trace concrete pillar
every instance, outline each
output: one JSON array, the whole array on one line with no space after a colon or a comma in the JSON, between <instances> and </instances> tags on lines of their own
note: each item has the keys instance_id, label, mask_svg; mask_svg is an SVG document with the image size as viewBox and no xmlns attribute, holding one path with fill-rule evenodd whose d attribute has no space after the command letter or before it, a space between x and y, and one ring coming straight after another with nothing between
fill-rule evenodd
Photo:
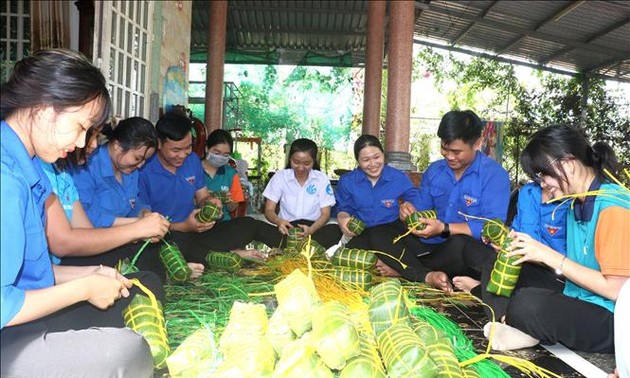
<instances>
[{"instance_id":1,"label":"concrete pillar","mask_svg":"<svg viewBox=\"0 0 630 378\"><path fill-rule=\"evenodd\" d=\"M379 137L380 122L382 73L383 61L384 40L386 1L373 0L368 2L367 38L365 78L362 134L369 134Z\"/></svg>"},{"instance_id":2,"label":"concrete pillar","mask_svg":"<svg viewBox=\"0 0 630 378\"><path fill-rule=\"evenodd\" d=\"M414 1L402 0L390 2L390 16L389 25L390 29L388 45L388 72L387 95L387 114L386 119L385 142L386 157L388 164L402 170L417 170L411 163L411 156L409 152L410 118L410 106L413 48L413 32L415 13Z\"/></svg>"},{"instance_id":3,"label":"concrete pillar","mask_svg":"<svg viewBox=\"0 0 630 378\"><path fill-rule=\"evenodd\" d=\"M208 46L206 80L205 115L204 120L208 133L215 129L222 128L223 104L224 59L225 54L227 15L227 1L223 0L217 0L210 3L209 13Z\"/></svg>"}]
</instances>

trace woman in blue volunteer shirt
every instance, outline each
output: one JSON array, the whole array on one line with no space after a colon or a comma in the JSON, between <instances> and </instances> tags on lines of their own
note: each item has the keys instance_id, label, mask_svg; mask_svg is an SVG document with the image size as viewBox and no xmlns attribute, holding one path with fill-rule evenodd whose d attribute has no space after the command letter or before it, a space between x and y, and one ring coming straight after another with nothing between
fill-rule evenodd
<instances>
[{"instance_id":1,"label":"woman in blue volunteer shirt","mask_svg":"<svg viewBox=\"0 0 630 378\"><path fill-rule=\"evenodd\" d=\"M95 125L101 125L110 113L110 101L106 81L101 72L80 54L67 50L43 50L23 59L16 64L8 81L1 87L1 196L1 270L0 375L32 377L45 376L152 377L153 363L148 343L141 336L124 327L121 311L130 299L131 282L111 268L58 266L51 264L45 233L46 216L44 202L51 192L50 183L34 157L52 163L85 143L86 131Z\"/></svg>"},{"instance_id":2,"label":"woman in blue volunteer shirt","mask_svg":"<svg viewBox=\"0 0 630 378\"><path fill-rule=\"evenodd\" d=\"M385 165L384 149L377 137L370 135L362 135L354 142L354 154L358 167L352 171L341 176L335 192L337 217L339 227L344 235L352 237L346 246L354 248L371 249L370 236L373 227L388 224L397 220L399 212L399 200L412 201L416 195L416 190L407 175L395 168ZM348 229L348 222L352 216L366 223L366 229L358 236Z\"/></svg>"},{"instance_id":3,"label":"woman in blue volunteer shirt","mask_svg":"<svg viewBox=\"0 0 630 378\"><path fill-rule=\"evenodd\" d=\"M205 184L210 194L222 201L223 207L223 220L227 220L231 219L230 213L236 209L239 203L245 200L240 180L237 171L228 164L233 150L234 141L229 132L221 129L216 129L209 134L206 143L206 159L202 161L202 165L205 175Z\"/></svg>"},{"instance_id":4,"label":"woman in blue volunteer shirt","mask_svg":"<svg viewBox=\"0 0 630 378\"><path fill-rule=\"evenodd\" d=\"M335 203L335 199L330 182L327 176L319 170L319 163L317 159L318 147L311 139L302 138L294 140L290 147L287 167L275 173L267 185L263 193L266 199L265 208L265 216L267 220L277 226L278 232L285 236L291 227L299 227L301 236L305 237L310 235L313 239L326 248L335 244L341 236L336 225L328 223L331 213L331 208ZM277 214L276 207L279 203L280 208ZM285 237L283 243L287 243Z\"/></svg>"},{"instance_id":5,"label":"woman in blue volunteer shirt","mask_svg":"<svg viewBox=\"0 0 630 378\"><path fill-rule=\"evenodd\" d=\"M102 133L109 139L107 143L98 147L84 166L71 170L75 184L79 192L81 202L90 220L95 227L107 227L135 222L137 218L149 212L148 206L140 201L138 197L138 170L154 153L157 146L157 135L154 127L148 120L138 117L132 117L121 121L114 128L106 126Z\"/></svg>"}]
</instances>

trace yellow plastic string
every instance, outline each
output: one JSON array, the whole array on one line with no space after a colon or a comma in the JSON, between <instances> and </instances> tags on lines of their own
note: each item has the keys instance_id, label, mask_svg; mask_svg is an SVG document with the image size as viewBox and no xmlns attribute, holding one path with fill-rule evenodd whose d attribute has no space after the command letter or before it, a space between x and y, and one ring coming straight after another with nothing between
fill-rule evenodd
<instances>
[{"instance_id":1,"label":"yellow plastic string","mask_svg":"<svg viewBox=\"0 0 630 378\"><path fill-rule=\"evenodd\" d=\"M138 287L138 289L142 291L151 301L151 305L155 307L156 308L158 308L158 303L156 298L153 292L140 282L138 278L134 278L129 281L134 285Z\"/></svg>"},{"instance_id":2,"label":"yellow plastic string","mask_svg":"<svg viewBox=\"0 0 630 378\"><path fill-rule=\"evenodd\" d=\"M386 256L399 263L402 268L405 269L408 267L408 266L399 259L387 253L379 251L372 250L371 252L375 253L376 254L380 254ZM403 249L403 250L400 257L401 259L403 257L406 251L406 250Z\"/></svg>"}]
</instances>

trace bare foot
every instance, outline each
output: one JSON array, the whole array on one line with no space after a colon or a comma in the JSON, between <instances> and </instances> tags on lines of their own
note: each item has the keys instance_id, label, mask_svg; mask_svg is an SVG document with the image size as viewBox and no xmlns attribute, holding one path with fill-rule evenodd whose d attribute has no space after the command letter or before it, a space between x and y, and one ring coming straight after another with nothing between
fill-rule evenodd
<instances>
[{"instance_id":1,"label":"bare foot","mask_svg":"<svg viewBox=\"0 0 630 378\"><path fill-rule=\"evenodd\" d=\"M492 350L506 351L531 347L538 344L539 340L534 338L527 334L509 325L497 322L489 322L484 327L484 335L491 343ZM491 341L490 339L491 329L493 333Z\"/></svg>"},{"instance_id":2,"label":"bare foot","mask_svg":"<svg viewBox=\"0 0 630 378\"><path fill-rule=\"evenodd\" d=\"M189 278L194 279L202 275L204 271L204 265L199 263L189 262L188 261L187 266L190 268L192 272Z\"/></svg>"},{"instance_id":3,"label":"bare foot","mask_svg":"<svg viewBox=\"0 0 630 378\"><path fill-rule=\"evenodd\" d=\"M467 292L470 293L473 289L479 285L480 285L480 281L474 279L470 277L464 276L458 276L453 278L453 283L454 287L461 291Z\"/></svg>"},{"instance_id":4,"label":"bare foot","mask_svg":"<svg viewBox=\"0 0 630 378\"><path fill-rule=\"evenodd\" d=\"M609 374L607 377L608 378L619 378L620 376L618 370L618 368L615 368L614 372Z\"/></svg>"},{"instance_id":5,"label":"bare foot","mask_svg":"<svg viewBox=\"0 0 630 378\"><path fill-rule=\"evenodd\" d=\"M401 277L401 275L399 272L392 268L387 265L379 259L378 258L376 265L376 269L378 273L382 276L387 277Z\"/></svg>"},{"instance_id":6,"label":"bare foot","mask_svg":"<svg viewBox=\"0 0 630 378\"><path fill-rule=\"evenodd\" d=\"M259 251L255 249L249 249L245 250L241 249L242 250L234 250L233 252L237 254L241 257L247 259L261 260L265 260L266 258L264 254L263 254Z\"/></svg>"},{"instance_id":7,"label":"bare foot","mask_svg":"<svg viewBox=\"0 0 630 378\"><path fill-rule=\"evenodd\" d=\"M453 290L452 286L448 277L444 272L438 271L433 271L428 273L425 277L425 282L435 288L439 289L448 293L452 292Z\"/></svg>"}]
</instances>

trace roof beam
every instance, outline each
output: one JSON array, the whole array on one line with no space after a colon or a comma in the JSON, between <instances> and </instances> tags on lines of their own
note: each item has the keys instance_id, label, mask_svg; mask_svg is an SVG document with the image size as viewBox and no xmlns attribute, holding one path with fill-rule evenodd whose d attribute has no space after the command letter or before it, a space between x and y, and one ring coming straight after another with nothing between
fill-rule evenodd
<instances>
[{"instance_id":1,"label":"roof beam","mask_svg":"<svg viewBox=\"0 0 630 378\"><path fill-rule=\"evenodd\" d=\"M549 41L595 52L608 56L613 55L623 55L628 52L617 49L595 45L591 45L578 41L538 31L523 28L501 22L478 17L479 16L469 15L461 13L456 16L447 9L443 9L439 7L438 3L431 3L429 11L422 12L429 17L430 13L425 12L434 12L451 18L455 17L479 23L490 27L517 34L523 34L535 38Z\"/></svg>"},{"instance_id":2,"label":"roof beam","mask_svg":"<svg viewBox=\"0 0 630 378\"><path fill-rule=\"evenodd\" d=\"M468 27L455 38L450 42L450 45L454 45L459 43L459 42L472 28L476 23L472 22ZM487 9L482 12L480 16L482 18L484 18L494 6L498 1L499 0L494 0Z\"/></svg>"},{"instance_id":3,"label":"roof beam","mask_svg":"<svg viewBox=\"0 0 630 378\"><path fill-rule=\"evenodd\" d=\"M582 0L571 3L560 10L546 19L537 24L533 29L533 31L537 31L549 23L553 21L558 21L569 13L577 8L583 4L585 0ZM521 35L504 46L497 51L497 56L505 53L511 49L525 37L524 35Z\"/></svg>"},{"instance_id":4,"label":"roof beam","mask_svg":"<svg viewBox=\"0 0 630 378\"><path fill-rule=\"evenodd\" d=\"M519 65L554 73L572 76L578 75L576 74L578 73L567 70L559 69L534 63L521 61L514 59L506 58L482 52L470 50L453 46L439 44L414 38L414 43L429 46L435 48L458 52L466 54L511 64ZM607 77L604 75L593 72L591 77L596 77L604 79L611 79L611 77ZM616 77L615 80L622 82L630 83L630 79L625 79L620 77Z\"/></svg>"},{"instance_id":5,"label":"roof beam","mask_svg":"<svg viewBox=\"0 0 630 378\"><path fill-rule=\"evenodd\" d=\"M334 30L312 29L297 29L284 27L282 28L265 29L251 28L242 28L242 27L235 30L230 31L235 34L247 33L258 34L269 34L286 33L312 35L327 35L340 36L338 35L348 36L365 37L366 35L364 31L346 30Z\"/></svg>"},{"instance_id":6,"label":"roof beam","mask_svg":"<svg viewBox=\"0 0 630 378\"><path fill-rule=\"evenodd\" d=\"M288 13L286 12L311 14L315 13L320 14L324 13L333 14L356 14L367 15L367 9L364 5L363 9L328 8L322 7L315 8L293 7L289 6L285 7L272 7L252 5L235 5L240 2L235 1L229 3L228 11L256 11L278 13ZM331 2L330 4L335 4L335 2ZM293 2L288 2L286 3L290 4Z\"/></svg>"},{"instance_id":7,"label":"roof beam","mask_svg":"<svg viewBox=\"0 0 630 378\"><path fill-rule=\"evenodd\" d=\"M630 17L626 17L626 18L617 23L616 23L605 29L594 34L585 41L588 45L597 39L606 35L626 25L630 24ZM560 50L548 56L539 62L541 64L546 64L552 60L569 52L575 49L573 47L568 47L568 48Z\"/></svg>"}]
</instances>

